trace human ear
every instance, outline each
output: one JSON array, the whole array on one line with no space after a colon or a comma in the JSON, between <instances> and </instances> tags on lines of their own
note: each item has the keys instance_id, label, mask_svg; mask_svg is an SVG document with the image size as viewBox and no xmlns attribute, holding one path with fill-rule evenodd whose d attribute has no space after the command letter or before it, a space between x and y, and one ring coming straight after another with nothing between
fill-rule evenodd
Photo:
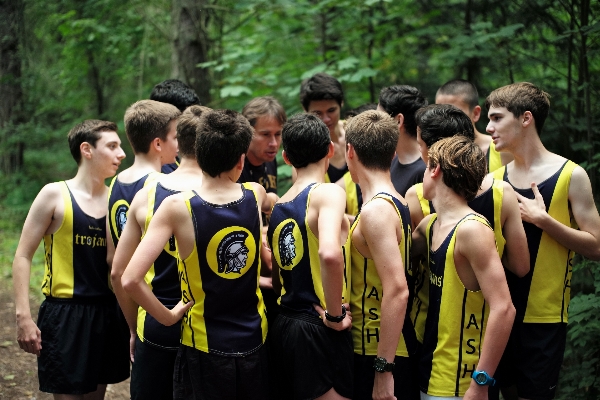
<instances>
[{"instance_id":1,"label":"human ear","mask_svg":"<svg viewBox=\"0 0 600 400\"><path fill-rule=\"evenodd\" d=\"M474 107L474 108L472 111L472 118L471 116L473 123L474 123L478 122L481 116L481 107L478 105Z\"/></svg>"},{"instance_id":2,"label":"human ear","mask_svg":"<svg viewBox=\"0 0 600 400\"><path fill-rule=\"evenodd\" d=\"M93 146L90 143L86 142L82 142L80 145L80 150L81 156L87 158L87 159L91 159L92 155L92 150Z\"/></svg>"}]
</instances>

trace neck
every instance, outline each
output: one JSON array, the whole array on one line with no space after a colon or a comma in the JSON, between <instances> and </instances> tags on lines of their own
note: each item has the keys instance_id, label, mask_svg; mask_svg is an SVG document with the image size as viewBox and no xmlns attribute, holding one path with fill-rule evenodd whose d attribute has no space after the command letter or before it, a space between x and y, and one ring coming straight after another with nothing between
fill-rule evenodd
<instances>
[{"instance_id":1,"label":"neck","mask_svg":"<svg viewBox=\"0 0 600 400\"><path fill-rule=\"evenodd\" d=\"M525 140L520 140L514 147L509 150L514 157L514 166L519 169L528 169L543 161L544 158L551 153L544 147L544 146L536 132L527 131L523 131L522 136Z\"/></svg>"},{"instance_id":2,"label":"neck","mask_svg":"<svg viewBox=\"0 0 600 400\"><path fill-rule=\"evenodd\" d=\"M255 158L251 153L247 153L246 155L245 162L249 162L252 166L257 167L265 163L259 159Z\"/></svg>"},{"instance_id":3,"label":"neck","mask_svg":"<svg viewBox=\"0 0 600 400\"><path fill-rule=\"evenodd\" d=\"M394 194L396 192L390 179L389 171L374 170L372 169L366 170L361 168L361 170L356 172L363 197L364 203L377 194L383 192Z\"/></svg>"},{"instance_id":4,"label":"neck","mask_svg":"<svg viewBox=\"0 0 600 400\"><path fill-rule=\"evenodd\" d=\"M161 164L160 156L149 153L145 154L136 154L131 168L139 169L140 170L145 169L157 171L161 171L162 162Z\"/></svg>"},{"instance_id":5,"label":"neck","mask_svg":"<svg viewBox=\"0 0 600 400\"><path fill-rule=\"evenodd\" d=\"M91 170L91 168L86 165L81 165L78 169L76 176L69 181L72 185L80 190L90 193L92 196L98 194L102 194L106 189L105 179L109 177L98 176L98 174Z\"/></svg>"},{"instance_id":6,"label":"neck","mask_svg":"<svg viewBox=\"0 0 600 400\"><path fill-rule=\"evenodd\" d=\"M416 138L411 136L402 129L399 136L398 143L396 149L396 153L398 158L398 162L402 164L409 164L415 161L421 157L419 146L417 142Z\"/></svg>"},{"instance_id":7,"label":"neck","mask_svg":"<svg viewBox=\"0 0 600 400\"><path fill-rule=\"evenodd\" d=\"M193 157L181 157L179 167L172 173L176 173L178 171L190 171L188 172L197 171L201 171L199 166L195 158Z\"/></svg>"},{"instance_id":8,"label":"neck","mask_svg":"<svg viewBox=\"0 0 600 400\"><path fill-rule=\"evenodd\" d=\"M467 201L456 193L451 189L445 186L438 185L436 188L436 193L432 201L440 222L440 224L445 223L454 223L473 211L468 206Z\"/></svg>"},{"instance_id":9,"label":"neck","mask_svg":"<svg viewBox=\"0 0 600 400\"><path fill-rule=\"evenodd\" d=\"M303 168L296 169L297 175L296 182L295 180L294 185L305 186L313 182L323 183L328 164L327 159L323 159L318 162L310 164Z\"/></svg>"}]
</instances>

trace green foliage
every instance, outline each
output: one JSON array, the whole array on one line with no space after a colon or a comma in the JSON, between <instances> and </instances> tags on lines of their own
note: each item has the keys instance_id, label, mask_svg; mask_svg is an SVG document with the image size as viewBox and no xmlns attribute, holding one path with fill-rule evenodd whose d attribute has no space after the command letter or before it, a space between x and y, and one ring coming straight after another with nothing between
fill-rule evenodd
<instances>
[{"instance_id":1,"label":"green foliage","mask_svg":"<svg viewBox=\"0 0 600 400\"><path fill-rule=\"evenodd\" d=\"M582 259L573 266L573 286L577 291L571 301L569 308L569 322L567 334L567 343L563 365L561 372L558 397L562 399L579 400L600 398L600 263Z\"/></svg>"}]
</instances>

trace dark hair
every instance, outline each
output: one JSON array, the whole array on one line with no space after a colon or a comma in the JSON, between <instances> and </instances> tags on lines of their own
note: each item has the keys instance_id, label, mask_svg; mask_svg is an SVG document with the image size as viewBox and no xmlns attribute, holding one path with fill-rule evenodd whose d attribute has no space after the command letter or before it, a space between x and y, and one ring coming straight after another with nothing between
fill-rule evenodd
<instances>
[{"instance_id":1,"label":"dark hair","mask_svg":"<svg viewBox=\"0 0 600 400\"><path fill-rule=\"evenodd\" d=\"M182 81L175 79L168 79L154 86L149 99L173 105L181 111L184 111L188 107L192 105L202 105L199 98L194 90Z\"/></svg>"},{"instance_id":2,"label":"dark hair","mask_svg":"<svg viewBox=\"0 0 600 400\"><path fill-rule=\"evenodd\" d=\"M335 100L341 108L344 99L344 95L341 83L335 78L325 73L317 73L311 77L302 81L300 91L300 101L305 111L308 110L311 101L326 100Z\"/></svg>"},{"instance_id":3,"label":"dark hair","mask_svg":"<svg viewBox=\"0 0 600 400\"><path fill-rule=\"evenodd\" d=\"M360 106L350 110L345 113L345 118L348 119L352 117L354 117L366 111L371 110L376 110L377 108L377 104L373 103L367 103Z\"/></svg>"},{"instance_id":4,"label":"dark hair","mask_svg":"<svg viewBox=\"0 0 600 400\"><path fill-rule=\"evenodd\" d=\"M199 165L204 172L208 173L211 177L215 177L224 172L230 171L236 165L239 160L241 155L246 153L250 144L253 133L253 129L246 118L236 111L230 110L213 110L203 114L201 118L200 125L196 139L196 158Z\"/></svg>"},{"instance_id":5,"label":"dark hair","mask_svg":"<svg viewBox=\"0 0 600 400\"><path fill-rule=\"evenodd\" d=\"M81 162L81 152L80 147L82 143L87 142L95 148L96 147L96 143L100 138L102 132L117 132L117 126L114 122L99 120L86 120L72 127L67 136L70 152L79 166Z\"/></svg>"},{"instance_id":6,"label":"dark hair","mask_svg":"<svg viewBox=\"0 0 600 400\"><path fill-rule=\"evenodd\" d=\"M479 97L477 89L474 84L468 81L461 79L455 79L447 82L439 88L436 94L436 98L439 95L448 95L460 97L469 107L471 111L477 106L479 105Z\"/></svg>"},{"instance_id":7,"label":"dark hair","mask_svg":"<svg viewBox=\"0 0 600 400\"><path fill-rule=\"evenodd\" d=\"M142 100L133 104L126 110L124 118L126 134L135 154L140 153L146 154L149 151L151 142L157 137L164 141L169 131L169 125L171 121L176 119L182 114L174 105L151 100Z\"/></svg>"},{"instance_id":8,"label":"dark hair","mask_svg":"<svg viewBox=\"0 0 600 400\"><path fill-rule=\"evenodd\" d=\"M393 159L397 144L399 134L397 124L388 114L380 111L368 110L350 119L346 128L346 143L351 144L354 148L361 164L367 168L385 171L389 170Z\"/></svg>"},{"instance_id":9,"label":"dark hair","mask_svg":"<svg viewBox=\"0 0 600 400\"><path fill-rule=\"evenodd\" d=\"M524 82L515 83L496 89L486 98L485 107L489 110L490 107L504 107L517 118L524 114L526 111L530 111L533 116L537 133L541 134L542 129L549 112L550 104L550 95L531 83Z\"/></svg>"},{"instance_id":10,"label":"dark hair","mask_svg":"<svg viewBox=\"0 0 600 400\"><path fill-rule=\"evenodd\" d=\"M478 146L474 142L463 136L453 136L453 137L441 139L430 148L428 153L429 163L429 168L434 169L438 164L442 172L443 183L450 188L456 193L468 201L473 200L481 186L482 181L487 173L487 164L485 161L485 155Z\"/></svg>"},{"instance_id":11,"label":"dark hair","mask_svg":"<svg viewBox=\"0 0 600 400\"><path fill-rule=\"evenodd\" d=\"M416 88L408 85L393 85L395 86L386 87L381 90L379 98L379 104L392 118L401 113L404 118L404 126L409 135L416 137L416 129L415 114L418 109L427 105L428 102L424 95Z\"/></svg>"},{"instance_id":12,"label":"dark hair","mask_svg":"<svg viewBox=\"0 0 600 400\"><path fill-rule=\"evenodd\" d=\"M282 131L282 138L283 148L286 153L288 159L295 168L303 168L310 164L320 161L328 154L329 146L331 142L329 130L325 124L316 116L312 114L305 113L292 116L284 125Z\"/></svg>"},{"instance_id":13,"label":"dark hair","mask_svg":"<svg viewBox=\"0 0 600 400\"><path fill-rule=\"evenodd\" d=\"M258 118L264 116L269 116L273 118L282 125L286 122L287 118L285 111L281 104L273 97L269 96L265 96L263 97L258 97L251 100L244 106L242 113L248 120L253 127L254 127Z\"/></svg>"},{"instance_id":14,"label":"dark hair","mask_svg":"<svg viewBox=\"0 0 600 400\"><path fill-rule=\"evenodd\" d=\"M204 113L212 111L208 107L193 105L186 109L178 119L177 128L177 138L180 157L195 157L195 143L197 134L201 125L201 117Z\"/></svg>"},{"instance_id":15,"label":"dark hair","mask_svg":"<svg viewBox=\"0 0 600 400\"><path fill-rule=\"evenodd\" d=\"M441 139L459 135L467 137L471 141L475 141L475 135L473 125L471 119L461 110L453 105L445 104L433 104L418 110L416 114L416 121L420 130L421 140L429 147Z\"/></svg>"}]
</instances>

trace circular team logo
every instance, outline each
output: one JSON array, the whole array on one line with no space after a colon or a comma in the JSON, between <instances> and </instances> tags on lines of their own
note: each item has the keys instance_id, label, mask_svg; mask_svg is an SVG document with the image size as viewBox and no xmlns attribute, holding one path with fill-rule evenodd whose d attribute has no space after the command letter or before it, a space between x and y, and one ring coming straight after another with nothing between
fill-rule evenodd
<instances>
[{"instance_id":1,"label":"circular team logo","mask_svg":"<svg viewBox=\"0 0 600 400\"><path fill-rule=\"evenodd\" d=\"M256 241L252 233L245 228L238 226L233 226L221 230L214 235L210 241L206 252L206 256L210 269L221 277L228 279L236 279L244 275L250 268L254 262L257 254Z\"/></svg>"},{"instance_id":2,"label":"circular team logo","mask_svg":"<svg viewBox=\"0 0 600 400\"><path fill-rule=\"evenodd\" d=\"M295 220L291 219L287 219L283 221L275 228L273 236L274 254L275 258L282 269L291 270L299 263L303 256L304 252L302 236L299 228Z\"/></svg>"},{"instance_id":3,"label":"circular team logo","mask_svg":"<svg viewBox=\"0 0 600 400\"><path fill-rule=\"evenodd\" d=\"M112 229L115 234L119 240L127 220L127 215L129 208L129 204L126 200L122 199L115 202L111 210Z\"/></svg>"}]
</instances>

